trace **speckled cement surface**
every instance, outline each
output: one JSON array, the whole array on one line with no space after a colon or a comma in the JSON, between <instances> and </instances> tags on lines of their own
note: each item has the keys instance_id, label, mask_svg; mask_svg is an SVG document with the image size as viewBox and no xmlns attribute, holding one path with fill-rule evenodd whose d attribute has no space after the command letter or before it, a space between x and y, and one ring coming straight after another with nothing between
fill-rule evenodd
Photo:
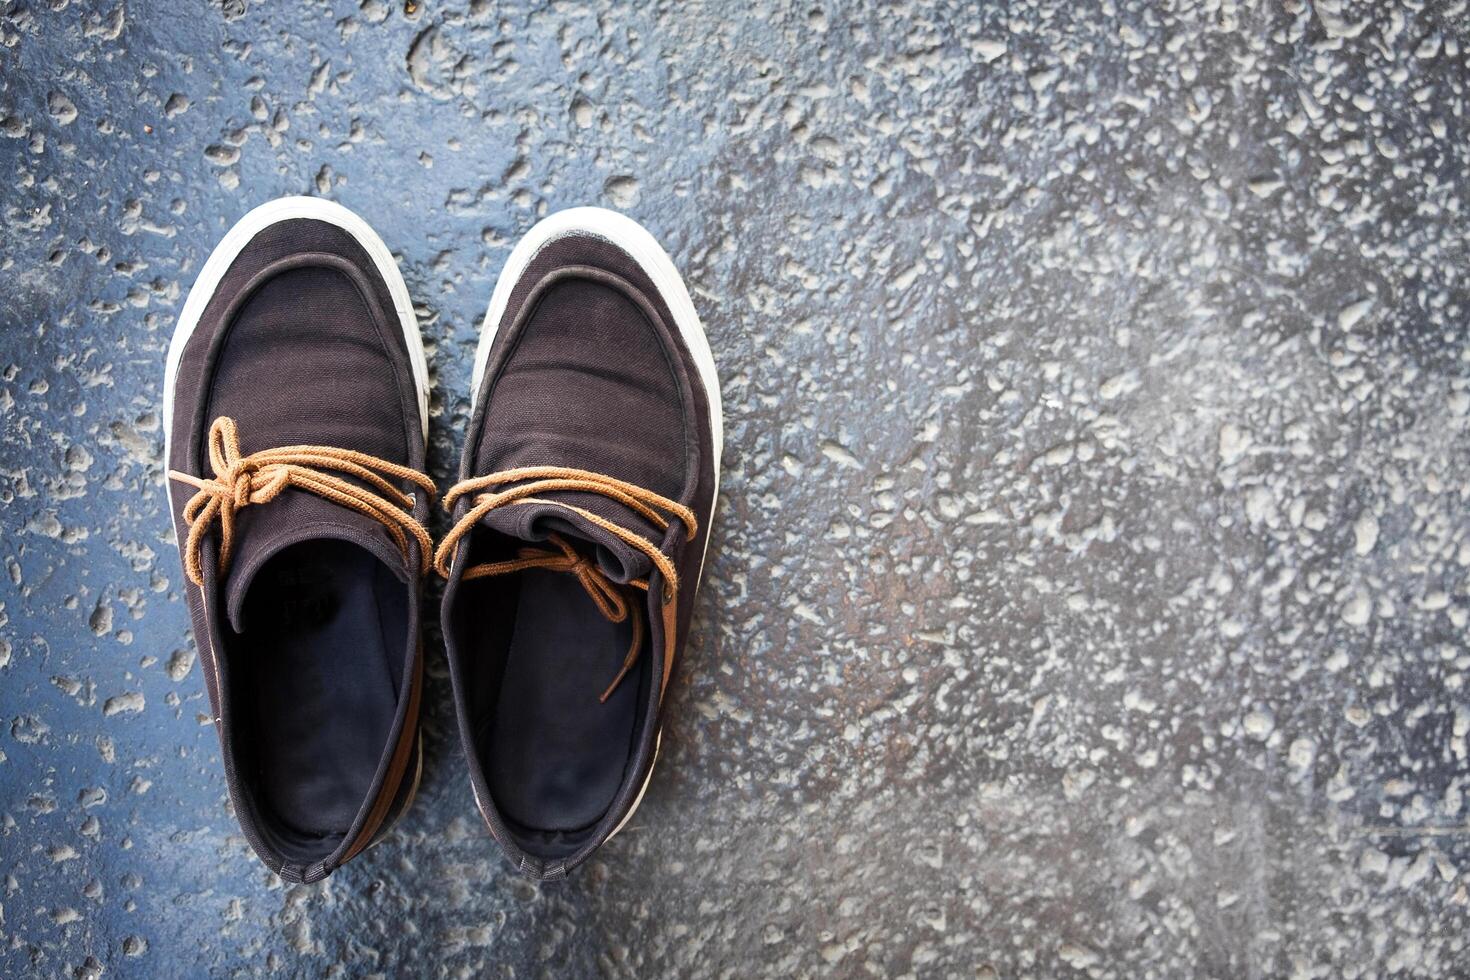
<instances>
[{"instance_id":1,"label":"speckled cement surface","mask_svg":"<svg viewBox=\"0 0 1470 980\"><path fill-rule=\"evenodd\" d=\"M1469 12L1457 2L899 3L421 3L0 0L0 553L0 974L8 976L1078 976L1344 977L1470 975L1467 935L1470 553ZM492 852L463 776L438 637L430 637L426 775L417 806L387 841L323 885L286 887L255 862L230 815L160 489L163 352L185 292L222 231L254 204L288 192L330 196L367 216L398 255L426 331L434 380L431 466L444 479L456 458L478 321L511 245L543 213L587 202L620 208L650 226L686 272L721 368L727 417L724 490L694 637L675 685L662 765L632 827L568 882L538 886L514 878Z\"/></svg>"}]
</instances>

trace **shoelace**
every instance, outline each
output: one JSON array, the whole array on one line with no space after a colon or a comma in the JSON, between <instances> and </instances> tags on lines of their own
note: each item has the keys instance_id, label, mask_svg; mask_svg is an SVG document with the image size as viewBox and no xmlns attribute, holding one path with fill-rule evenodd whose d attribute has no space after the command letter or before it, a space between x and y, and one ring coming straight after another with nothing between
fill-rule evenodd
<instances>
[{"instance_id":1,"label":"shoelace","mask_svg":"<svg viewBox=\"0 0 1470 980\"><path fill-rule=\"evenodd\" d=\"M474 493L473 505L442 540L433 559L438 574L448 579L454 552L461 540L490 512L502 506L524 503L549 504L565 508L643 552L663 576L662 606L664 625L665 653L661 688L667 684L676 640L678 577L674 564L653 542L581 507L536 495L556 491L576 491L600 494L625 505L664 531L675 518L684 525L689 541L697 534L697 520L690 508L638 486L598 473L568 467L519 467L459 482L444 497L443 506L451 510L459 499ZM534 569L574 573L605 618L614 624L632 618L632 640L622 666L599 700L605 703L639 659L644 631L643 614L636 603L629 603L622 591L592 560L582 556L558 534L547 535L556 550L528 546L520 549L514 559L479 564L466 569L461 578L467 580ZM647 578L628 581L627 586L649 590ZM504 490L491 489L509 484L520 484Z\"/></svg>"},{"instance_id":2,"label":"shoelace","mask_svg":"<svg viewBox=\"0 0 1470 980\"><path fill-rule=\"evenodd\" d=\"M217 520L220 528L218 565L221 578L227 573L233 553L235 513L247 506L269 503L288 487L295 487L355 511L384 524L407 563L410 557L409 535L419 544L420 574L427 574L432 542L426 529L411 515L415 499L392 485L388 478L410 482L434 498L435 484L421 472L362 453L328 446L298 445L267 449L242 457L236 423L231 417L216 417L209 430L208 451L214 478L204 479L171 469L168 478L198 488L182 512L190 531L184 551L185 574L197 586L204 586L200 553L204 536ZM365 482L367 488L328 471L335 471Z\"/></svg>"}]
</instances>

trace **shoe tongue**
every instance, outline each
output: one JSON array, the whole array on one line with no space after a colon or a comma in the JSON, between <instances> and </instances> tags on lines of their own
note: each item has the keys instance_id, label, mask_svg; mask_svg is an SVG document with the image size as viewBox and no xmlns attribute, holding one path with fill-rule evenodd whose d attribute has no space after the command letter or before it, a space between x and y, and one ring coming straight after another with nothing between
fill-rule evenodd
<instances>
[{"instance_id":1,"label":"shoe tongue","mask_svg":"<svg viewBox=\"0 0 1470 980\"><path fill-rule=\"evenodd\" d=\"M372 518L298 488L288 487L269 503L245 507L235 515L234 550L229 571L223 583L230 624L237 634L244 632L243 611L246 597L255 577L271 558L287 547L305 541L328 539L348 541L364 548L385 564L406 584L410 571L402 554L385 526Z\"/></svg>"},{"instance_id":2,"label":"shoe tongue","mask_svg":"<svg viewBox=\"0 0 1470 980\"><path fill-rule=\"evenodd\" d=\"M541 542L554 532L575 545L578 540L591 545L591 553L603 573L617 584L647 578L652 570L652 563L644 552L569 507L578 507L646 539L656 548L660 546L664 532L638 512L600 494L561 491L546 494L535 499L501 506L483 517L480 524L498 532L523 541Z\"/></svg>"}]
</instances>

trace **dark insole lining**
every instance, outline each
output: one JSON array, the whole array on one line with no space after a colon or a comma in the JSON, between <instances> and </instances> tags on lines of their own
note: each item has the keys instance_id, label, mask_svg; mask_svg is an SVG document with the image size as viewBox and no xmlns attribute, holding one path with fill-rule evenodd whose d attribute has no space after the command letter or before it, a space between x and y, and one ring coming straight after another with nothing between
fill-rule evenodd
<instances>
[{"instance_id":1,"label":"dark insole lining","mask_svg":"<svg viewBox=\"0 0 1470 980\"><path fill-rule=\"evenodd\" d=\"M322 851L348 831L371 785L394 720L409 618L405 586L373 555L348 541L314 540L286 548L260 569L251 585L244 611L245 632L235 638L238 661L250 678L259 808L284 838L307 852Z\"/></svg>"},{"instance_id":2,"label":"dark insole lining","mask_svg":"<svg viewBox=\"0 0 1470 980\"><path fill-rule=\"evenodd\" d=\"M571 831L591 825L604 814L621 784L632 748L642 670L646 669L647 653L604 705L597 699L618 671L631 638L631 622L609 623L573 574L533 570L522 573L514 627L485 754L490 791L501 812L517 824L539 831Z\"/></svg>"}]
</instances>

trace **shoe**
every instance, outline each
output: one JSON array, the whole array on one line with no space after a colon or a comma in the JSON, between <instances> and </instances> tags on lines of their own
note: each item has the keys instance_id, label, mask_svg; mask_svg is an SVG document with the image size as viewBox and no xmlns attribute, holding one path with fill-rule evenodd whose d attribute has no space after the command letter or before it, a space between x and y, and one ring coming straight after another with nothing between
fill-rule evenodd
<instances>
[{"instance_id":1,"label":"shoe","mask_svg":"<svg viewBox=\"0 0 1470 980\"><path fill-rule=\"evenodd\" d=\"M576 208L539 222L508 258L484 321L474 370L472 408L458 482L443 500L456 522L435 553L436 568L446 579L441 615L459 724L476 800L494 838L521 873L536 879L558 878L586 859L628 821L645 791L659 744L664 694L687 633L710 533L722 440L719 390L711 353L689 295L670 259L646 230L623 215L596 208Z\"/></svg>"},{"instance_id":2,"label":"shoe","mask_svg":"<svg viewBox=\"0 0 1470 980\"><path fill-rule=\"evenodd\" d=\"M274 200L246 214L211 254L188 296L168 353L163 393L168 497L185 569L185 591L218 735L230 797L244 834L262 861L287 882L317 881L381 837L412 799L422 762L417 723L423 679L418 606L432 546L424 526L434 487L425 474L427 374L421 340L404 282L387 247L359 217L335 203L300 197Z\"/></svg>"}]
</instances>

